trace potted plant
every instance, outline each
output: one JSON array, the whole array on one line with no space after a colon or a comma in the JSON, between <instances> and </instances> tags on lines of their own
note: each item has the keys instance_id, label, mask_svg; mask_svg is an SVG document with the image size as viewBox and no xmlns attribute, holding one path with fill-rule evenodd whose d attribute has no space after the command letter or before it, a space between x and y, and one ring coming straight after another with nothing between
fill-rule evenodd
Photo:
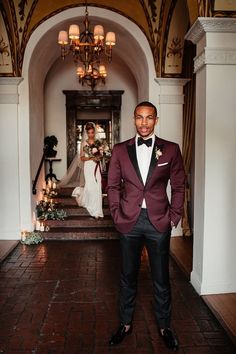
<instances>
[{"instance_id":1,"label":"potted plant","mask_svg":"<svg viewBox=\"0 0 236 354\"><path fill-rule=\"evenodd\" d=\"M57 147L58 142L57 138L53 135L51 136L49 136L45 137L44 142L45 156L49 158L53 158L56 157L57 153L56 149L55 151L54 148L56 145Z\"/></svg>"}]
</instances>

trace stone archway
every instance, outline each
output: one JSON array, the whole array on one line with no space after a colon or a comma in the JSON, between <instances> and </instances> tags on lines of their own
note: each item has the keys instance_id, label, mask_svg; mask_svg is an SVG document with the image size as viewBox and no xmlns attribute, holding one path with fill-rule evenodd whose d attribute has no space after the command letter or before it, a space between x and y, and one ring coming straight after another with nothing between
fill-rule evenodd
<instances>
[{"instance_id":1,"label":"stone archway","mask_svg":"<svg viewBox=\"0 0 236 354\"><path fill-rule=\"evenodd\" d=\"M58 51L53 49L56 39L55 35L60 27L67 24L75 18L84 16L84 7L79 7L64 11L50 18L40 25L33 33L30 38L25 51L22 74L23 80L19 87L19 155L23 157L20 161L20 172L19 172L21 196L20 201L21 219L20 223L21 229L32 229L32 213L36 200L31 194L32 181L42 153L43 133L44 135L43 119L44 113L43 90L45 78L49 69L59 55ZM138 26L128 19L109 10L91 7L89 9L91 17L107 23L111 26L115 27L115 31L120 33L122 40L126 39L127 46L125 50L121 45L117 50L117 54L128 66L136 79L139 99L149 99L155 103L158 91L158 85L154 82L155 76L155 70L152 52L147 39Z\"/></svg>"}]
</instances>

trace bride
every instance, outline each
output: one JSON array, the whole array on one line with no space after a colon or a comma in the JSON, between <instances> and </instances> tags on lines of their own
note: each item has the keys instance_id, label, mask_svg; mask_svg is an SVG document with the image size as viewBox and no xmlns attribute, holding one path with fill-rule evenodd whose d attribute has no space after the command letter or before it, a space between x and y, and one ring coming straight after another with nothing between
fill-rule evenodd
<instances>
[{"instance_id":1,"label":"bride","mask_svg":"<svg viewBox=\"0 0 236 354\"><path fill-rule=\"evenodd\" d=\"M99 158L95 157L90 157L87 152L89 147L94 146L95 141L97 138L96 127L93 122L88 122L85 127L81 144L80 149L80 153L76 155L69 168L67 174L60 182L60 187L69 186L75 185L75 180L77 181L77 185L73 191L71 196L75 197L77 202L79 206L86 208L90 215L97 219L103 217L102 200L102 188L101 173L100 162Z\"/></svg>"}]
</instances>

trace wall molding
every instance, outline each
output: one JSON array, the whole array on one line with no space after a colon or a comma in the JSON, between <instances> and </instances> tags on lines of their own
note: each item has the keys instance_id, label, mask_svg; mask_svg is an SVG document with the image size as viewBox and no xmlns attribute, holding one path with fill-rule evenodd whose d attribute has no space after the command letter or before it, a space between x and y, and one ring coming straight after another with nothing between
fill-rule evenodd
<instances>
[{"instance_id":1,"label":"wall molding","mask_svg":"<svg viewBox=\"0 0 236 354\"><path fill-rule=\"evenodd\" d=\"M236 47L235 49L229 48L205 48L199 55L194 58L194 71L195 73L200 70L203 66L208 65L236 65Z\"/></svg>"},{"instance_id":2,"label":"wall molding","mask_svg":"<svg viewBox=\"0 0 236 354\"><path fill-rule=\"evenodd\" d=\"M190 81L190 79L180 78L168 78L158 77L160 78L155 78L155 81L161 86L185 86L186 83Z\"/></svg>"},{"instance_id":3,"label":"wall molding","mask_svg":"<svg viewBox=\"0 0 236 354\"><path fill-rule=\"evenodd\" d=\"M22 77L0 77L0 86L3 85L11 85L18 86L23 79Z\"/></svg>"},{"instance_id":4,"label":"wall molding","mask_svg":"<svg viewBox=\"0 0 236 354\"><path fill-rule=\"evenodd\" d=\"M0 104L18 104L19 102L18 85L22 82L23 78L21 77L0 77Z\"/></svg>"},{"instance_id":5,"label":"wall molding","mask_svg":"<svg viewBox=\"0 0 236 354\"><path fill-rule=\"evenodd\" d=\"M230 33L236 33L236 19L234 18L213 18L199 17L195 22L193 25L189 30L185 36L185 40L189 40L195 44L198 43L205 33L209 32Z\"/></svg>"}]
</instances>

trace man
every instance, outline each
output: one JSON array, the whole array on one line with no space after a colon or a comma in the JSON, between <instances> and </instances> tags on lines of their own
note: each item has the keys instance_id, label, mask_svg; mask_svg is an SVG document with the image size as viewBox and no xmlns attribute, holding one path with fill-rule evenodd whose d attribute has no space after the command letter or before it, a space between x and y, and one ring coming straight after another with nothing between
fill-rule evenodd
<instances>
[{"instance_id":1,"label":"man","mask_svg":"<svg viewBox=\"0 0 236 354\"><path fill-rule=\"evenodd\" d=\"M122 256L120 288L120 325L116 333L111 338L108 344L113 345L121 343L126 336L132 333L132 321L134 312L137 287L137 279L142 249L145 244L148 253L154 289L154 309L159 331L167 347L175 351L178 350L178 341L174 333L170 328L171 310L171 292L169 280L169 251L171 228L176 227L182 216L184 198L185 176L181 154L178 145L155 136L154 130L158 121L156 108L151 102L142 102L136 106L134 113L134 120L137 133L135 137L114 146L108 174L108 197L110 209L116 228L121 234L121 252ZM171 186L171 201L168 200L166 189L169 179Z\"/></svg>"}]
</instances>

